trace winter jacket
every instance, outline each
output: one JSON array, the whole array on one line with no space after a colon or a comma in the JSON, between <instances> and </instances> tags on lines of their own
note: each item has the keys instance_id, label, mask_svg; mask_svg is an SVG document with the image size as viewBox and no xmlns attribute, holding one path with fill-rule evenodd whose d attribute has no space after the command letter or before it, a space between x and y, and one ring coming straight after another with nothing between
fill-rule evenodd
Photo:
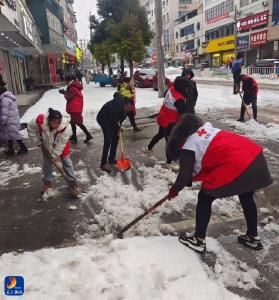
<instances>
[{"instance_id":1,"label":"winter jacket","mask_svg":"<svg viewBox=\"0 0 279 300\"><path fill-rule=\"evenodd\" d=\"M175 90L174 86L171 86L165 95L165 99L157 118L157 121L159 125L165 128L169 127L169 125L177 123L179 119L182 114L186 113L187 109L186 104L186 100L184 96L182 94Z\"/></svg>"},{"instance_id":2,"label":"winter jacket","mask_svg":"<svg viewBox=\"0 0 279 300\"><path fill-rule=\"evenodd\" d=\"M233 61L231 70L232 74L239 73L241 70L243 64L243 60L244 59L241 58L237 59Z\"/></svg>"},{"instance_id":3,"label":"winter jacket","mask_svg":"<svg viewBox=\"0 0 279 300\"><path fill-rule=\"evenodd\" d=\"M15 96L9 91L4 91L0 96L0 140L22 140L23 138L19 132L20 128L20 119L17 105Z\"/></svg>"},{"instance_id":4,"label":"winter jacket","mask_svg":"<svg viewBox=\"0 0 279 300\"><path fill-rule=\"evenodd\" d=\"M28 125L28 133L29 137L33 139L35 143L39 145L43 145L43 147L47 150L51 157L59 157L64 158L70 154L70 146L69 139L70 133L69 126L69 120L68 116L63 116L63 118L60 126L58 129L50 130L49 125L47 120L48 114L44 115L40 114L37 118L31 121Z\"/></svg>"},{"instance_id":5,"label":"winter jacket","mask_svg":"<svg viewBox=\"0 0 279 300\"><path fill-rule=\"evenodd\" d=\"M190 185L191 181L202 181L202 189L208 194L214 197L226 197L251 192L271 184L272 182L265 160L262 153L263 148L247 138L228 131L215 128L209 123L205 123L202 127L188 137L186 141L180 149L180 172L177 178L175 185L178 191L182 189L185 185ZM257 174L262 174L258 180L255 176Z\"/></svg>"},{"instance_id":6,"label":"winter jacket","mask_svg":"<svg viewBox=\"0 0 279 300\"><path fill-rule=\"evenodd\" d=\"M128 83L124 82L122 83L118 86L118 90L121 95L128 98L128 99L133 100L134 96L133 90L132 89Z\"/></svg>"},{"instance_id":7,"label":"winter jacket","mask_svg":"<svg viewBox=\"0 0 279 300\"><path fill-rule=\"evenodd\" d=\"M125 106L124 97L119 94L120 93L115 93L114 98L114 99L105 103L97 115L97 121L100 125L102 127L106 127L113 128L113 130L117 130L121 127L120 126L127 116L127 114L124 110L124 104Z\"/></svg>"},{"instance_id":8,"label":"winter jacket","mask_svg":"<svg viewBox=\"0 0 279 300\"><path fill-rule=\"evenodd\" d=\"M82 113L83 109L83 96L81 92L83 88L82 84L78 81L76 80L74 80L70 82L64 95L65 98L67 102L66 109L66 110L69 114L74 113Z\"/></svg>"},{"instance_id":9,"label":"winter jacket","mask_svg":"<svg viewBox=\"0 0 279 300\"><path fill-rule=\"evenodd\" d=\"M244 91L243 99L246 105L252 104L250 103L253 102L257 101L258 87L257 82L251 77L247 75L243 75L241 79L242 83L243 81L242 88L243 93Z\"/></svg>"},{"instance_id":10,"label":"winter jacket","mask_svg":"<svg viewBox=\"0 0 279 300\"><path fill-rule=\"evenodd\" d=\"M187 82L187 87L185 92L186 98L186 107L187 105L186 112L189 113L195 113L195 107L197 100L198 96L197 85L196 87L196 82L192 80L186 80Z\"/></svg>"}]
</instances>

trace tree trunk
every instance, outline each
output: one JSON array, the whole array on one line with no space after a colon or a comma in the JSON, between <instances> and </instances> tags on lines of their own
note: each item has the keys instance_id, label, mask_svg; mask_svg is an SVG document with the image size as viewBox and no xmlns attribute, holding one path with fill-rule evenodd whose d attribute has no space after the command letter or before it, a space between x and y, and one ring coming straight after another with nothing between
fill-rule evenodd
<instances>
[{"instance_id":1,"label":"tree trunk","mask_svg":"<svg viewBox=\"0 0 279 300\"><path fill-rule=\"evenodd\" d=\"M130 76L131 80L133 78L134 68L133 63L133 59L131 58L129 58L129 62Z\"/></svg>"}]
</instances>

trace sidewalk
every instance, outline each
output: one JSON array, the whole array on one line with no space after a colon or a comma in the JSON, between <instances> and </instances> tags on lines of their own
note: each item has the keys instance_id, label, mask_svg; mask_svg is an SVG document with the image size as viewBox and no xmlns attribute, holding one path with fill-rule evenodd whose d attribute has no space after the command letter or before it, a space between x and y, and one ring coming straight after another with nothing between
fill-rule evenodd
<instances>
[{"instance_id":1,"label":"sidewalk","mask_svg":"<svg viewBox=\"0 0 279 300\"><path fill-rule=\"evenodd\" d=\"M232 77L212 76L198 76L200 75L195 76L196 83L208 84L212 85L212 84L216 85L231 86L233 85L233 81ZM264 89L268 90L279 91L279 78L267 79L269 78L255 78L258 84L260 89Z\"/></svg>"}]
</instances>

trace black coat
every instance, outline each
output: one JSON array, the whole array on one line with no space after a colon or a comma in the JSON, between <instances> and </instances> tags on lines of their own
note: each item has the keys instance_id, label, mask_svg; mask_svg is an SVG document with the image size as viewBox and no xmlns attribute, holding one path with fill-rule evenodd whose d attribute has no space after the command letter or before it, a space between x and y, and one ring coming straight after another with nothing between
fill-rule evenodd
<instances>
[{"instance_id":1,"label":"black coat","mask_svg":"<svg viewBox=\"0 0 279 300\"><path fill-rule=\"evenodd\" d=\"M103 106L97 115L97 121L102 128L107 127L105 128L109 128L113 130L119 130L120 126L127 116L127 112L124 111L125 102L125 98L120 95L116 93L113 100L109 101L103 105Z\"/></svg>"},{"instance_id":2,"label":"black coat","mask_svg":"<svg viewBox=\"0 0 279 300\"><path fill-rule=\"evenodd\" d=\"M197 100L198 96L197 85L196 87L196 82L192 80L186 80L187 82L187 87L185 92L186 100L186 104L187 108L186 112L189 113L195 113L195 107Z\"/></svg>"}]
</instances>

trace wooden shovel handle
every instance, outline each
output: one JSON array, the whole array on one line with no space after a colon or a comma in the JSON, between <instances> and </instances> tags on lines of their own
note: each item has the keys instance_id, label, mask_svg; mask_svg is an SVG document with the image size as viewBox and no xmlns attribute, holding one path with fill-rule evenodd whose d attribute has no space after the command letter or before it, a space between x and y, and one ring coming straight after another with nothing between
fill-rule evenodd
<instances>
[{"instance_id":1,"label":"wooden shovel handle","mask_svg":"<svg viewBox=\"0 0 279 300\"><path fill-rule=\"evenodd\" d=\"M166 196L157 202L152 206L148 209L142 214L128 224L122 229L120 231L118 235L118 236L122 236L124 232L125 232L131 227L142 219L147 215L149 214L159 206L165 202L167 199L168 201L168 195L166 195Z\"/></svg>"}]
</instances>

